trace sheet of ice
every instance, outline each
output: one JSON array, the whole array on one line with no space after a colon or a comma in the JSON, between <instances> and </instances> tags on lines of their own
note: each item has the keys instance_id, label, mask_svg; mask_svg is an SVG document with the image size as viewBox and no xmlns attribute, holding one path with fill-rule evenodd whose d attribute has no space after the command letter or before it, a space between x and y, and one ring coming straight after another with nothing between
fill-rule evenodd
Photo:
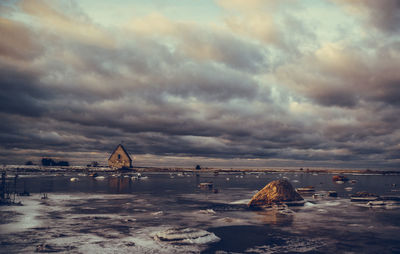
<instances>
[{"instance_id":1,"label":"sheet of ice","mask_svg":"<svg viewBox=\"0 0 400 254\"><path fill-rule=\"evenodd\" d=\"M273 209L258 211L248 210L246 204L257 189L261 188L271 179L279 175L261 174L259 179L251 175L235 178L234 174L222 174L216 177L202 174L199 180L212 178L219 190L217 194L197 188L196 177L181 177L169 178L169 174L159 175L153 173L148 181L125 181L124 194L111 194L119 191L108 176L106 181L98 182L91 178L81 177L82 181L71 183L69 176L56 177L58 184L64 178L69 192L49 191L47 200L40 200L39 194L23 198L24 207L0 207L0 210L15 209L17 221L1 225L18 228L18 232L7 234L0 234L0 240L4 245L2 251L13 253L13 248L18 249L19 253L33 253L37 245L48 244L56 249L78 253L198 253L206 248L223 243L218 251L230 251L230 245L236 243L228 237L239 235L241 239L255 228L260 228L280 241L270 243L268 237L259 242L254 242L253 238L248 239L249 245L239 252L267 253L272 252L300 252L328 250L334 253L338 238L356 251L364 250L363 245L368 239L378 238L372 241L376 248L371 248L371 253L378 247L391 246L400 227L398 221L399 215L396 210L358 207L351 203L344 189L347 185L337 185L331 182L331 176L304 174L298 174L299 185L318 185L321 191L336 190L339 194L338 199L325 196L317 199L307 199L303 207L292 207L288 210ZM189 240L190 244L173 244L156 240L152 234L176 227L199 229L212 233L223 241L212 242L207 235ZM378 182L383 188L392 189L393 178L388 182ZM365 186L363 180L358 179L354 189ZM28 214L27 220L32 224L23 226L24 222L21 218ZM373 187L377 185L375 181L367 186ZM282 174L292 179L294 175ZM226 182L225 177L231 177L230 181ZM327 186L317 184L324 181ZM86 181L89 186L81 186ZM229 228L225 232L219 228ZM49 180L48 175L43 182ZM391 250L385 249L386 254Z\"/></svg>"},{"instance_id":2,"label":"sheet of ice","mask_svg":"<svg viewBox=\"0 0 400 254\"><path fill-rule=\"evenodd\" d=\"M169 229L162 231L154 233L155 239L173 244L206 244L219 241L220 239L215 234L201 229L189 228L169 228Z\"/></svg>"},{"instance_id":3,"label":"sheet of ice","mask_svg":"<svg viewBox=\"0 0 400 254\"><path fill-rule=\"evenodd\" d=\"M14 211L19 213L15 219L15 221L8 223L4 224L0 224L0 234L9 234L24 231L33 228L41 226L42 220L38 218L42 213L41 211L40 202L38 199L30 198L25 198L22 206L12 206L2 207L2 211Z\"/></svg>"}]
</instances>

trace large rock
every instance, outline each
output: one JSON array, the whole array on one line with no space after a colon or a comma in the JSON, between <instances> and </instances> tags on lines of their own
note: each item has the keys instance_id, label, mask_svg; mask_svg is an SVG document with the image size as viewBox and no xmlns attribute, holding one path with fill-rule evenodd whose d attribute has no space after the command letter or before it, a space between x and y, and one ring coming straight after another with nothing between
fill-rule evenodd
<instances>
[{"instance_id":1,"label":"large rock","mask_svg":"<svg viewBox=\"0 0 400 254\"><path fill-rule=\"evenodd\" d=\"M256 194L252 198L248 204L249 207L267 207L276 204L281 204L296 201L302 201L303 199L299 193L297 193L290 183L290 182L284 179L276 180L271 182Z\"/></svg>"}]
</instances>

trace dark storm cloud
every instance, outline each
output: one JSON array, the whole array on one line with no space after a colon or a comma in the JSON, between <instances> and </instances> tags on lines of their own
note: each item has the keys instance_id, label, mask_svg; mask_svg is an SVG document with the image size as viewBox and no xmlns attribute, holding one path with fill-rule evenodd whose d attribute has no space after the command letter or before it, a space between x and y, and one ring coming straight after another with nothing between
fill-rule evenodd
<instances>
[{"instance_id":1,"label":"dark storm cloud","mask_svg":"<svg viewBox=\"0 0 400 254\"><path fill-rule=\"evenodd\" d=\"M268 68L265 50L254 44L241 40L234 36L226 34L222 32L212 32L197 30L192 27L185 27L178 32L182 35L183 42L185 43L184 49L190 56L194 54L199 58L205 57L205 59L210 58L216 61L224 64L232 68L248 72L268 71ZM191 48L185 48L189 46Z\"/></svg>"},{"instance_id":2,"label":"dark storm cloud","mask_svg":"<svg viewBox=\"0 0 400 254\"><path fill-rule=\"evenodd\" d=\"M30 116L38 116L47 111L46 104L45 106L43 101L51 97L46 90L39 85L36 75L33 73L19 72L13 69L8 68L0 64L1 67L0 72L0 111L9 113L20 114Z\"/></svg>"},{"instance_id":3,"label":"dark storm cloud","mask_svg":"<svg viewBox=\"0 0 400 254\"><path fill-rule=\"evenodd\" d=\"M350 11L356 13L360 12L364 12L367 17L367 24L378 28L386 32L398 32L400 27L400 0L378 0L380 1L372 0L358 0L354 1L338 0L332 0L344 5L350 7Z\"/></svg>"},{"instance_id":4,"label":"dark storm cloud","mask_svg":"<svg viewBox=\"0 0 400 254\"><path fill-rule=\"evenodd\" d=\"M172 78L164 77L160 77L164 79L160 81L163 86L167 87L166 92L175 95L184 97L191 96L199 98L203 100L210 100L225 101L234 98L244 98L251 99L255 97L257 93L258 85L249 76L214 65L196 65L190 64L178 69ZM180 73L184 73L184 75L180 75Z\"/></svg>"},{"instance_id":5,"label":"dark storm cloud","mask_svg":"<svg viewBox=\"0 0 400 254\"><path fill-rule=\"evenodd\" d=\"M398 81L400 77L395 66L400 62L399 49L396 43L370 48L373 53L367 54L367 49L337 44L324 46L313 55L304 57L296 62L283 66L278 69L277 73L281 78L286 79L285 83L293 89L320 104L326 106L353 107L361 105L360 102L381 103L397 106L400 89Z\"/></svg>"},{"instance_id":6,"label":"dark storm cloud","mask_svg":"<svg viewBox=\"0 0 400 254\"><path fill-rule=\"evenodd\" d=\"M318 88L312 91L311 92L311 98L312 98L318 103L325 106L331 106L350 107L354 107L358 102L357 97L358 96L354 94L345 89L335 89L337 88L330 89L325 88L319 89Z\"/></svg>"},{"instance_id":7,"label":"dark storm cloud","mask_svg":"<svg viewBox=\"0 0 400 254\"><path fill-rule=\"evenodd\" d=\"M399 80L389 81L384 82L386 83L383 83L381 88L376 90L373 94L370 95L371 99L372 99L396 106L400 106L400 99L399 101L400 95L400 78Z\"/></svg>"}]
</instances>

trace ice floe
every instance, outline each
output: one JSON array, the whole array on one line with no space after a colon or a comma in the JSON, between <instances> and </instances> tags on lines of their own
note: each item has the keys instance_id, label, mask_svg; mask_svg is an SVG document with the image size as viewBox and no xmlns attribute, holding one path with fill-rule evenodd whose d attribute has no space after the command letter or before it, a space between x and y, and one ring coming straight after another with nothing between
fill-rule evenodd
<instances>
[{"instance_id":1,"label":"ice floe","mask_svg":"<svg viewBox=\"0 0 400 254\"><path fill-rule=\"evenodd\" d=\"M208 244L214 242L220 241L220 238L213 233L201 229L189 228L171 228L160 232L156 232L153 237L157 240L167 242L173 244Z\"/></svg>"}]
</instances>

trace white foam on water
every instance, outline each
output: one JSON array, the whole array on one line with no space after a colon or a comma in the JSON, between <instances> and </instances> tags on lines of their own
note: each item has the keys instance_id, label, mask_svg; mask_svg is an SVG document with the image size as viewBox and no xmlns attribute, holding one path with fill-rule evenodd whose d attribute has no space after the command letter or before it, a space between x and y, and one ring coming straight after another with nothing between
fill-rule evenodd
<instances>
[{"instance_id":1,"label":"white foam on water","mask_svg":"<svg viewBox=\"0 0 400 254\"><path fill-rule=\"evenodd\" d=\"M338 206L342 204L341 202L337 201L326 201L328 202L321 203L320 206Z\"/></svg>"},{"instance_id":2,"label":"white foam on water","mask_svg":"<svg viewBox=\"0 0 400 254\"><path fill-rule=\"evenodd\" d=\"M317 205L310 202L305 202L304 205L304 207L313 207Z\"/></svg>"},{"instance_id":3,"label":"white foam on water","mask_svg":"<svg viewBox=\"0 0 400 254\"><path fill-rule=\"evenodd\" d=\"M213 215L217 213L212 209L207 209L205 210L200 210L199 213L204 214L209 214Z\"/></svg>"},{"instance_id":4,"label":"white foam on water","mask_svg":"<svg viewBox=\"0 0 400 254\"><path fill-rule=\"evenodd\" d=\"M251 199L240 199L242 200L238 200L228 203L231 204L248 204L250 200Z\"/></svg>"},{"instance_id":5,"label":"white foam on water","mask_svg":"<svg viewBox=\"0 0 400 254\"><path fill-rule=\"evenodd\" d=\"M164 214L163 211L159 211L151 213L151 215L155 216L159 216Z\"/></svg>"}]
</instances>

